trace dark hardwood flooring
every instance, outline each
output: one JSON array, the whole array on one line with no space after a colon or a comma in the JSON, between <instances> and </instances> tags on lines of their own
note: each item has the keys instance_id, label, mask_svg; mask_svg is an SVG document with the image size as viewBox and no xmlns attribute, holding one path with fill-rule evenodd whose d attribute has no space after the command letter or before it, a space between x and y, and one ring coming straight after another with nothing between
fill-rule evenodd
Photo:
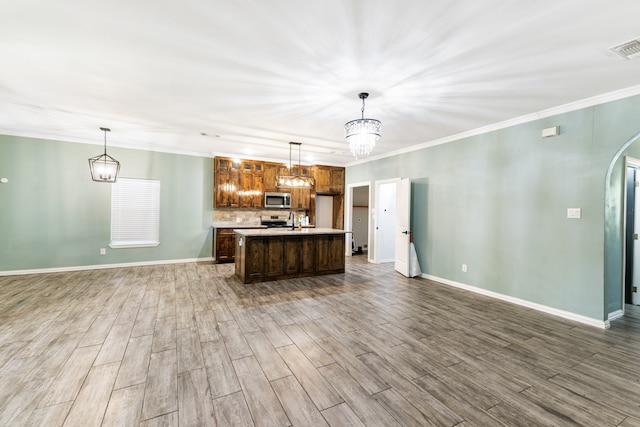
<instances>
[{"instance_id":1,"label":"dark hardwood flooring","mask_svg":"<svg viewBox=\"0 0 640 427\"><path fill-rule=\"evenodd\" d=\"M640 426L640 308L628 306L626 317L614 322L610 330L604 331L422 279L407 279L394 272L392 265L368 265L363 257L348 259L346 274L243 285L233 275L233 264L180 264L20 276L0 277L0 426L329 426Z\"/></svg>"}]
</instances>

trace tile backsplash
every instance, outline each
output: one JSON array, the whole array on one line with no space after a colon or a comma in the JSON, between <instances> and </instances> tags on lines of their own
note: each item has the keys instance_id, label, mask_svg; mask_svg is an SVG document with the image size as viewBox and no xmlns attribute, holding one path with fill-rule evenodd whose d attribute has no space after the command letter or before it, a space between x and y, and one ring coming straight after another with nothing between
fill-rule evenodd
<instances>
[{"instance_id":1,"label":"tile backsplash","mask_svg":"<svg viewBox=\"0 0 640 427\"><path fill-rule=\"evenodd\" d=\"M288 215L290 211L281 209L279 210L253 210L249 211L245 209L240 209L236 210L230 209L217 209L213 211L213 219L214 223L233 223L249 225L259 225L261 215Z\"/></svg>"}]
</instances>

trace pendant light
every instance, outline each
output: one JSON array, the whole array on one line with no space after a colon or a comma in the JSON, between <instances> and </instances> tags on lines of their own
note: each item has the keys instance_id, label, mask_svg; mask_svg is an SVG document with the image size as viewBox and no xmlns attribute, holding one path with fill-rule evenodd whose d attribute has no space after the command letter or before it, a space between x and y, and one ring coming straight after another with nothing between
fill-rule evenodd
<instances>
[{"instance_id":1,"label":"pendant light","mask_svg":"<svg viewBox=\"0 0 640 427\"><path fill-rule=\"evenodd\" d=\"M100 127L100 128L104 133L104 153L102 154L88 159L91 172L92 180L96 182L106 182L113 183L117 181L117 177L119 172L120 164L117 160L107 154L106 147L106 133L111 131L109 128Z\"/></svg>"},{"instance_id":2,"label":"pendant light","mask_svg":"<svg viewBox=\"0 0 640 427\"><path fill-rule=\"evenodd\" d=\"M370 95L367 93L361 93L357 96L362 100L361 118L347 122L344 127L345 129L345 140L349 143L350 151L356 158L369 155L370 153L381 136L381 122L377 120L364 117L365 99Z\"/></svg>"},{"instance_id":3,"label":"pendant light","mask_svg":"<svg viewBox=\"0 0 640 427\"><path fill-rule=\"evenodd\" d=\"M290 152L289 171L289 175L276 175L276 187L310 187L314 186L314 178L307 176L301 176L302 170L300 162L300 146L303 144L299 142L289 142ZM297 174L293 174L292 163L292 146L296 145L298 148L299 156Z\"/></svg>"}]
</instances>

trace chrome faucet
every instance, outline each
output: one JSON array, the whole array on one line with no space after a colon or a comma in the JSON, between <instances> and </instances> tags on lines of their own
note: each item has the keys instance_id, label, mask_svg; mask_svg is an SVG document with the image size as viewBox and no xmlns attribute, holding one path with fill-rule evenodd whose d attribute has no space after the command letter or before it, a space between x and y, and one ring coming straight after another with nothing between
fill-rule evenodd
<instances>
[{"instance_id":1,"label":"chrome faucet","mask_svg":"<svg viewBox=\"0 0 640 427\"><path fill-rule=\"evenodd\" d=\"M291 230L294 230L295 228L295 216L293 211L290 211L289 218L290 221L291 219Z\"/></svg>"}]
</instances>

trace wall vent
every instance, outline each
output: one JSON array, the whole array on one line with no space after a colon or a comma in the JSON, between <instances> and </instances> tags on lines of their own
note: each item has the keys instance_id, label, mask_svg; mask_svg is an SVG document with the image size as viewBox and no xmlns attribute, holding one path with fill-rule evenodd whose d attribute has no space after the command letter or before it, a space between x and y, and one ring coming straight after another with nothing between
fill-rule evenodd
<instances>
[{"instance_id":1,"label":"wall vent","mask_svg":"<svg viewBox=\"0 0 640 427\"><path fill-rule=\"evenodd\" d=\"M611 48L609 49L619 55L626 59L634 59L640 57L640 37Z\"/></svg>"}]
</instances>

